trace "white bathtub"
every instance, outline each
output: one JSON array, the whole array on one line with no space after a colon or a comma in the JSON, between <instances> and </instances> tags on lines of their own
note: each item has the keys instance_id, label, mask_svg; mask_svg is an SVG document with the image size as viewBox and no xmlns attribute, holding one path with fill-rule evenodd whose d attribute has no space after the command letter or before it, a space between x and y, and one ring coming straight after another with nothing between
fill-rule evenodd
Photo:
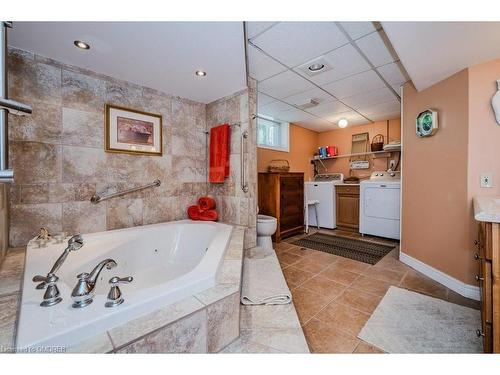
<instances>
[{"instance_id":1,"label":"white bathtub","mask_svg":"<svg viewBox=\"0 0 500 375\"><path fill-rule=\"evenodd\" d=\"M27 249L23 290L18 329L16 347L21 348L41 346L68 346L140 316L214 286L216 275L231 237L232 227L224 224L208 222L194 222L186 220L83 235L84 246L76 252L71 252L57 274L60 279L58 285L63 301L52 307L40 307L44 291L35 289L36 284L31 281L34 275L45 275L67 245L67 239L61 244L52 243L42 249L30 242ZM77 280L77 274L91 271L102 259L113 258L118 266L110 270L104 268L97 282L93 303L86 307L78 309L72 308L71 292ZM125 302L115 308L105 308L106 297L110 287L107 281L114 276L134 276L131 284L120 285Z\"/></svg>"}]
</instances>

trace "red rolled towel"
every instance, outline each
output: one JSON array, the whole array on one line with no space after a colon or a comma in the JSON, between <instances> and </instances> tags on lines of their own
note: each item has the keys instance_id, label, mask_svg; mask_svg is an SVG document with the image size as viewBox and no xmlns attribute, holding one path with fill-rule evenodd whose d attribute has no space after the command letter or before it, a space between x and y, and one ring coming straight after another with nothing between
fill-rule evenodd
<instances>
[{"instance_id":1,"label":"red rolled towel","mask_svg":"<svg viewBox=\"0 0 500 375\"><path fill-rule=\"evenodd\" d=\"M199 197L198 203L199 207L203 210L208 210L217 208L216 207L216 203L214 199L209 197L201 197L200 199Z\"/></svg>"},{"instance_id":2,"label":"red rolled towel","mask_svg":"<svg viewBox=\"0 0 500 375\"><path fill-rule=\"evenodd\" d=\"M199 216L199 220L208 221L217 221L218 219L218 215L217 211L212 209L213 210L209 210L201 211Z\"/></svg>"},{"instance_id":3,"label":"red rolled towel","mask_svg":"<svg viewBox=\"0 0 500 375\"><path fill-rule=\"evenodd\" d=\"M199 205L193 205L189 207L188 207L187 211L188 217L192 220L200 220L200 215L203 211L201 210Z\"/></svg>"}]
</instances>

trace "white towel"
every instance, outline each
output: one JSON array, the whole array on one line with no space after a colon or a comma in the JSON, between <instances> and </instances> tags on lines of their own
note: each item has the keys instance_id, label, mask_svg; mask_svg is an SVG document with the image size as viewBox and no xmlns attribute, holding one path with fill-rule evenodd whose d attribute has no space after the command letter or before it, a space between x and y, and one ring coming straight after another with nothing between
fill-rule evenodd
<instances>
[{"instance_id":1,"label":"white towel","mask_svg":"<svg viewBox=\"0 0 500 375\"><path fill-rule=\"evenodd\" d=\"M256 247L245 251L243 272L241 302L245 305L269 305L288 304L292 302L292 297L283 275L281 268L276 255L273 249L268 249Z\"/></svg>"}]
</instances>

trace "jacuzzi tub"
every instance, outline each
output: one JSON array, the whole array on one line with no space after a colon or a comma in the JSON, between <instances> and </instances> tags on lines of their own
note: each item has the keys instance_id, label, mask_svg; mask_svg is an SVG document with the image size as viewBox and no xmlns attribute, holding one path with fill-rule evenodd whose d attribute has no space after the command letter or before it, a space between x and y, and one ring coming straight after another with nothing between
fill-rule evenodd
<instances>
[{"instance_id":1,"label":"jacuzzi tub","mask_svg":"<svg viewBox=\"0 0 500 375\"><path fill-rule=\"evenodd\" d=\"M83 235L84 246L76 252L71 252L57 274L60 279L58 285L63 301L53 307L40 307L44 290L36 290L32 279L34 275L45 275L67 245L67 239L61 244L50 243L46 248L40 248L32 241L27 248L22 299L16 344L17 348L56 346L69 346L83 339L105 331L140 316L214 286L217 273L230 240L232 229L230 225L208 222L194 222L187 220ZM77 274L91 271L102 259L113 258L118 266L110 270L104 268L97 282L93 303L86 307L78 309L72 308L71 292L77 281ZM106 297L110 287L108 280L114 276L125 277L131 275L134 279L132 283L120 286L125 302L117 307L105 308Z\"/></svg>"}]
</instances>

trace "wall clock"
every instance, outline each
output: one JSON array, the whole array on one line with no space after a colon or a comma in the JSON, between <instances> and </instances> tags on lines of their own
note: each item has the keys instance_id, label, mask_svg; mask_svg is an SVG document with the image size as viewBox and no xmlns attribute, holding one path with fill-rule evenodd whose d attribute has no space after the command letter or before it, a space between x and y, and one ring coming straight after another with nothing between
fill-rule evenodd
<instances>
[{"instance_id":1,"label":"wall clock","mask_svg":"<svg viewBox=\"0 0 500 375\"><path fill-rule=\"evenodd\" d=\"M438 129L438 120L437 111L430 109L428 109L418 114L416 118L416 132L417 136L421 137L425 137L430 136L436 133Z\"/></svg>"}]
</instances>

